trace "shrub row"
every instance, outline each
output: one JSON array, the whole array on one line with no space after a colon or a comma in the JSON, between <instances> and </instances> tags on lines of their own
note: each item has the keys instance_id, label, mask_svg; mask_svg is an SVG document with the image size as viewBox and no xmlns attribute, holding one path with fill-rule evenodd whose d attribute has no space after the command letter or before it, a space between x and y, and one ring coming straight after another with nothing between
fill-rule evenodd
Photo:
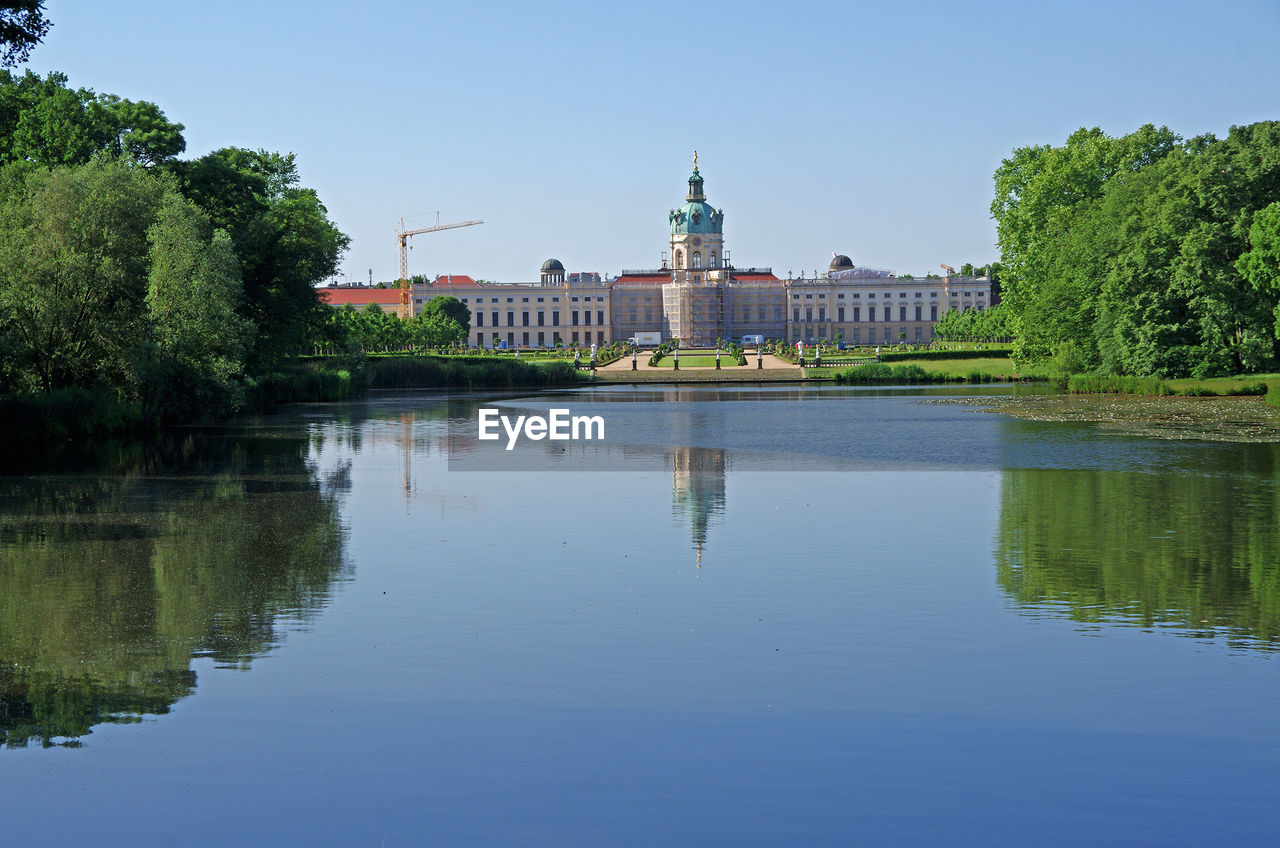
<instances>
[{"instance_id":1,"label":"shrub row","mask_svg":"<svg viewBox=\"0 0 1280 848\"><path fill-rule=\"evenodd\" d=\"M931 360L974 359L982 358L1001 359L1007 359L1010 353L1009 349L966 349L964 350L924 350L917 352L882 352L879 357L882 362L890 362L910 359Z\"/></svg>"},{"instance_id":2,"label":"shrub row","mask_svg":"<svg viewBox=\"0 0 1280 848\"><path fill-rule=\"evenodd\" d=\"M675 348L675 340L667 340L654 349L649 361L649 367L657 367L663 357L670 354Z\"/></svg>"},{"instance_id":3,"label":"shrub row","mask_svg":"<svg viewBox=\"0 0 1280 848\"><path fill-rule=\"evenodd\" d=\"M562 360L544 363L524 362L511 358L498 358L475 356L416 356L371 360L370 365L370 386L374 388L515 388L571 385L582 381L573 364Z\"/></svg>"},{"instance_id":4,"label":"shrub row","mask_svg":"<svg viewBox=\"0 0 1280 848\"><path fill-rule=\"evenodd\" d=\"M1006 376L987 373L975 370L964 376L954 376L928 371L917 365L892 365L885 363L871 363L838 371L833 374L833 381L840 384L921 384L954 382L987 383L1007 380Z\"/></svg>"},{"instance_id":5,"label":"shrub row","mask_svg":"<svg viewBox=\"0 0 1280 848\"><path fill-rule=\"evenodd\" d=\"M1152 396L1180 396L1201 397L1224 396L1256 396L1268 394L1268 384L1261 381L1230 386L1221 391L1204 385L1194 385L1180 389L1157 377L1145 377L1114 375L1078 374L1069 376L1067 383L1068 390L1073 393L1116 393Z\"/></svg>"}]
</instances>

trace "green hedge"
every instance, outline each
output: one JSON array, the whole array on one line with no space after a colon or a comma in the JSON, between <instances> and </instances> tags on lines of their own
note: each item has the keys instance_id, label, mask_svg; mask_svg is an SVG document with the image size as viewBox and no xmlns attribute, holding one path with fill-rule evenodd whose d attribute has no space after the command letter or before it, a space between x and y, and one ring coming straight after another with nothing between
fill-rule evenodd
<instances>
[{"instance_id":1,"label":"green hedge","mask_svg":"<svg viewBox=\"0 0 1280 848\"><path fill-rule=\"evenodd\" d=\"M831 377L837 384L922 384L956 382L983 383L997 382L1008 379L1004 376L973 370L963 377L928 371L918 365L892 365L881 362L858 366L835 372Z\"/></svg>"},{"instance_id":2,"label":"green hedge","mask_svg":"<svg viewBox=\"0 0 1280 848\"><path fill-rule=\"evenodd\" d=\"M1202 385L1195 385L1179 388L1157 377L1145 377L1112 375L1079 374L1068 377L1067 389L1073 393L1115 393L1150 396L1176 396L1199 397L1232 396L1253 396L1268 395L1268 384L1263 381L1218 387Z\"/></svg>"},{"instance_id":3,"label":"green hedge","mask_svg":"<svg viewBox=\"0 0 1280 848\"><path fill-rule=\"evenodd\" d=\"M513 358L499 358L479 356L415 356L370 360L370 387L375 388L513 388L559 386L576 384L582 380L572 363L561 360L543 363L523 362Z\"/></svg>"},{"instance_id":4,"label":"green hedge","mask_svg":"<svg viewBox=\"0 0 1280 848\"><path fill-rule=\"evenodd\" d=\"M883 363L871 363L866 365L854 367L835 372L832 379L838 384L915 384L941 382L946 382L947 378L943 375L931 373L916 365L903 365L893 366Z\"/></svg>"},{"instance_id":5,"label":"green hedge","mask_svg":"<svg viewBox=\"0 0 1280 848\"><path fill-rule=\"evenodd\" d=\"M663 342L653 350L648 363L650 367L657 367L664 356L671 354L675 349L675 340L668 340Z\"/></svg>"},{"instance_id":6,"label":"green hedge","mask_svg":"<svg viewBox=\"0 0 1280 848\"><path fill-rule=\"evenodd\" d=\"M882 362L889 362L907 360L941 360L986 358L997 359L1008 359L1011 352L1007 349L966 349L962 350L946 350L907 352L882 352L879 357Z\"/></svg>"},{"instance_id":7,"label":"green hedge","mask_svg":"<svg viewBox=\"0 0 1280 848\"><path fill-rule=\"evenodd\" d=\"M1068 378L1067 389L1073 393L1113 393L1154 396L1170 396L1178 394L1177 390L1159 377L1144 377L1116 375L1077 374Z\"/></svg>"}]
</instances>

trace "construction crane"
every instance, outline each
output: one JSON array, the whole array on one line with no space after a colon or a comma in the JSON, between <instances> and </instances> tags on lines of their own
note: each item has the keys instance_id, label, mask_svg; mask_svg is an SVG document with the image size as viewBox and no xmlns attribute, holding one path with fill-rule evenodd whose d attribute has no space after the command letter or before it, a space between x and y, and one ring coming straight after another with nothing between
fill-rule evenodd
<instances>
[{"instance_id":1,"label":"construction crane","mask_svg":"<svg viewBox=\"0 0 1280 848\"><path fill-rule=\"evenodd\" d=\"M948 265L944 264L940 264L941 269L942 268L947 272L948 276L955 276L955 269Z\"/></svg>"},{"instance_id":2,"label":"construction crane","mask_svg":"<svg viewBox=\"0 0 1280 848\"><path fill-rule=\"evenodd\" d=\"M443 225L439 223L440 213L436 212L436 224L433 226L407 230L402 217L398 229L394 230L399 253L400 275L399 279L402 284L408 283L408 260L407 253L410 248L409 239L415 235L482 224L483 220L471 220Z\"/></svg>"}]
</instances>

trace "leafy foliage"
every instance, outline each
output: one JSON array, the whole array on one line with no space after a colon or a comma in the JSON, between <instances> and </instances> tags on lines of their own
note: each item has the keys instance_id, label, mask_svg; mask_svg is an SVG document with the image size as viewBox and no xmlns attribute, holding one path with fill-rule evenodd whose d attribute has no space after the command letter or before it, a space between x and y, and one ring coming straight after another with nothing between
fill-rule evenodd
<instances>
[{"instance_id":1,"label":"leafy foliage","mask_svg":"<svg viewBox=\"0 0 1280 848\"><path fill-rule=\"evenodd\" d=\"M1280 336L1280 200L1260 210L1255 216L1249 231L1249 251L1242 255L1236 266L1239 273L1255 290L1277 296L1277 305L1274 310L1276 334Z\"/></svg>"},{"instance_id":2,"label":"leafy foliage","mask_svg":"<svg viewBox=\"0 0 1280 848\"><path fill-rule=\"evenodd\" d=\"M299 187L294 155L227 147L190 162L176 162L171 166L185 195L205 210L214 226L228 230L240 261L245 296L239 312L258 329L252 362L258 367L267 367L282 356L299 352L328 317L313 286L336 272L338 260L350 241L331 221L313 189Z\"/></svg>"},{"instance_id":3,"label":"leafy foliage","mask_svg":"<svg viewBox=\"0 0 1280 848\"><path fill-rule=\"evenodd\" d=\"M207 218L190 202L172 192L164 198L155 224L148 230L150 268L146 301L152 324L154 342L147 371L148 406L177 421L224 416L238 408L241 396L239 383L254 327L236 312L242 293L239 268L228 234L220 229L209 238Z\"/></svg>"},{"instance_id":4,"label":"leafy foliage","mask_svg":"<svg viewBox=\"0 0 1280 848\"><path fill-rule=\"evenodd\" d=\"M94 419L106 421L137 406L147 421L195 420L228 415L242 404L247 365L260 374L270 372L282 357L299 352L327 316L313 285L333 273L349 239L334 226L314 191L299 185L294 156L229 147L188 162L174 158L185 150L181 124L170 122L156 104L71 88L64 73L15 75L0 69L0 393L66 393L68 403L18 405L27 410L72 408L83 401L81 390L96 394ZM27 9L26 24L40 23L40 3L0 5L0 44L6 44L14 8Z\"/></svg>"},{"instance_id":5,"label":"leafy foliage","mask_svg":"<svg viewBox=\"0 0 1280 848\"><path fill-rule=\"evenodd\" d=\"M145 166L167 162L186 149L182 133L183 125L170 122L156 104L144 101L135 102L112 95L99 95L89 89L70 89L65 74L54 72L42 77L29 71L20 77L0 70L0 164L23 162L47 166L85 164L95 155L103 152L130 159Z\"/></svg>"},{"instance_id":6,"label":"leafy foliage","mask_svg":"<svg viewBox=\"0 0 1280 848\"><path fill-rule=\"evenodd\" d=\"M43 40L52 25L44 15L44 0L16 0L16 2L0 3L0 67L11 66L26 60L32 48Z\"/></svg>"},{"instance_id":7,"label":"leafy foliage","mask_svg":"<svg viewBox=\"0 0 1280 848\"><path fill-rule=\"evenodd\" d=\"M167 183L139 168L103 158L80 167L33 171L20 188L0 203L0 317L17 389L49 391L70 386L125 388L131 381L130 363L134 361L138 341L149 335L144 310L147 272L147 229L156 221Z\"/></svg>"},{"instance_id":8,"label":"leafy foliage","mask_svg":"<svg viewBox=\"0 0 1280 848\"><path fill-rule=\"evenodd\" d=\"M989 309L983 310L966 309L962 310L949 310L940 317L934 329L935 334L938 338L948 341L975 340L987 341L1010 338L1013 334L1008 307L1003 302Z\"/></svg>"},{"instance_id":9,"label":"leafy foliage","mask_svg":"<svg viewBox=\"0 0 1280 848\"><path fill-rule=\"evenodd\" d=\"M1064 147L1021 148L996 171L996 199L992 204L1002 251L1002 289L1018 339L1015 357L1021 361L1057 360L1078 367L1120 374L1203 377L1269 368L1276 354L1273 314L1280 291L1265 284L1268 216L1261 218L1257 259L1238 264L1251 248L1250 230L1256 213L1280 199L1280 123L1266 122L1232 129L1226 140L1205 136L1183 142L1165 128L1146 127L1116 140L1095 129L1075 132Z\"/></svg>"},{"instance_id":10,"label":"leafy foliage","mask_svg":"<svg viewBox=\"0 0 1280 848\"><path fill-rule=\"evenodd\" d=\"M370 302L359 312L349 304L329 311L320 324L312 330L311 342L315 346L338 352L369 352L452 347L466 343L470 314L457 298L439 296L431 299L417 316L406 321ZM458 308L463 313L466 323L457 321Z\"/></svg>"},{"instance_id":11,"label":"leafy foliage","mask_svg":"<svg viewBox=\"0 0 1280 848\"><path fill-rule=\"evenodd\" d=\"M73 387L98 392L125 402L140 403L146 420L195 420L226 415L238 408L252 325L235 312L242 296L238 265L227 233L211 230L205 215L179 194L171 177L122 160L99 156L86 165L24 171L25 179L11 180L0 204L0 345L5 353L4 388L16 392L55 392Z\"/></svg>"}]
</instances>

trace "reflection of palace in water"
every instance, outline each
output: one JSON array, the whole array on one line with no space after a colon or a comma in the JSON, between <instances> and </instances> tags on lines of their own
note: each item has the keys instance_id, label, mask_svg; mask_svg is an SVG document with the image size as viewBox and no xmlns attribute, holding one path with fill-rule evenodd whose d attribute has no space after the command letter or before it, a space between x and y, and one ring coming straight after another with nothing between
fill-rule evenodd
<instances>
[{"instance_id":1,"label":"reflection of palace in water","mask_svg":"<svg viewBox=\"0 0 1280 848\"><path fill-rule=\"evenodd\" d=\"M712 516L723 514L725 506L725 487L726 453L723 449L680 446L674 448L666 454L672 468L672 493L673 513L689 522L693 544L697 552L697 560L700 567L703 549L707 541L707 532Z\"/></svg>"}]
</instances>

